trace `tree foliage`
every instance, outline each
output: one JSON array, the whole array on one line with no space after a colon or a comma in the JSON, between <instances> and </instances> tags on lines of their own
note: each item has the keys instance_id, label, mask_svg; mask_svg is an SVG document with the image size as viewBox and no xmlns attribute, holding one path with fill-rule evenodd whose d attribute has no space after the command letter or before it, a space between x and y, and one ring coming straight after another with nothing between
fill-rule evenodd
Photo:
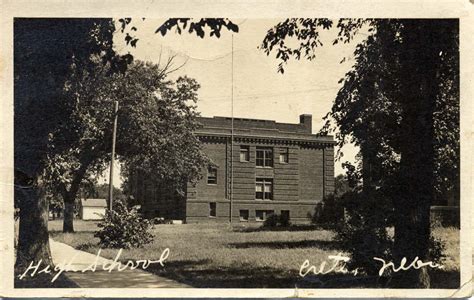
<instances>
[{"instance_id":1,"label":"tree foliage","mask_svg":"<svg viewBox=\"0 0 474 300\"><path fill-rule=\"evenodd\" d=\"M90 151L96 154L104 150L109 126L87 127L90 120L99 119L104 126L111 118L111 106L106 105L107 101L112 102L102 87L96 84L103 106L94 114L82 113L87 106L82 105L99 101L99 97L88 97L93 100L86 100L84 94L93 95L95 91L92 84L88 87L77 86L71 80L70 74L77 79L86 78L92 83L94 76L103 76L104 72L96 72L97 68L105 67L108 75L116 75L125 71L134 58L131 54L117 55L113 48L113 35L116 28L112 19L77 18L69 19L16 18L14 24L14 105L15 109L14 120L15 205L19 208L20 221L17 264L21 265L42 259L43 263L52 263L48 242L47 218L48 214L48 192L66 192L71 200L76 193L72 186L78 187L81 179L103 167L103 163L96 163L88 160L105 161L105 155L82 155ZM181 79L174 95L181 95L188 87L195 88L196 84L188 79ZM97 148L89 138L99 139L104 136L103 144ZM127 42L135 47L137 41L129 37ZM51 180L62 183L60 185L47 184ZM167 93L171 95L173 89L168 88ZM180 130L187 127L179 123ZM121 19L123 24L127 24L127 19ZM117 92L124 91L118 86ZM81 146L84 151L78 151ZM72 176L72 169L76 175Z\"/></svg>"},{"instance_id":2,"label":"tree foliage","mask_svg":"<svg viewBox=\"0 0 474 300\"><path fill-rule=\"evenodd\" d=\"M194 33L201 38L205 38L205 30L208 29L210 37L214 36L220 38L221 34L221 30L224 28L230 31L237 33L239 29L237 25L232 22L228 19L224 18L203 18L196 20L189 18L173 18L169 19L157 29L155 33L160 33L164 36L167 32L174 28L178 34L181 34L182 30L187 30L190 34Z\"/></svg>"},{"instance_id":3,"label":"tree foliage","mask_svg":"<svg viewBox=\"0 0 474 300\"><path fill-rule=\"evenodd\" d=\"M97 184L93 185L89 191L88 190L87 197L89 198L93 198L106 199L108 196L109 188L109 184L105 183L103 184ZM114 197L122 199L125 199L126 197L123 193L121 189L114 186L113 191Z\"/></svg>"},{"instance_id":4,"label":"tree foliage","mask_svg":"<svg viewBox=\"0 0 474 300\"><path fill-rule=\"evenodd\" d=\"M359 30L367 29L368 38L357 45L354 52L355 62L353 67L340 82L342 86L337 96L322 133L334 130L333 121L338 131L336 135L340 147L349 140L360 147L358 166L350 166L350 179L356 187L359 180L362 184L360 191L353 198L364 198L350 211L352 219L362 221L351 225L359 228L361 234L374 241L370 243L357 243L357 247L350 249L353 256L363 253L371 244L376 252L380 250L377 245L385 245L395 260L405 256L429 258L429 207L436 199L459 186L459 134L458 23L454 20L347 19L339 19L336 25L329 19L287 19L269 30L262 44L263 50L268 54L275 53L276 58L280 60L278 71L283 73L285 64L291 59L315 59L315 49L323 44L319 39L319 32L336 26L339 30L332 44L350 42ZM426 272L412 272L414 278L407 275L406 282L429 287ZM388 237L383 231L391 224L391 219L395 224L395 239L392 251L385 242ZM367 203L369 208L377 207L381 213L373 214L370 209L363 210ZM298 46L294 47L287 46L290 39L296 39ZM395 217L390 219L392 209ZM351 237L357 239L357 233Z\"/></svg>"},{"instance_id":5,"label":"tree foliage","mask_svg":"<svg viewBox=\"0 0 474 300\"><path fill-rule=\"evenodd\" d=\"M114 70L120 70L127 62L115 53L112 47L112 37L114 26L111 19L68 19L16 18L14 22L14 105L15 109L14 120L14 134L15 196L20 212L19 236L17 262L18 265L42 259L44 263L51 263L47 228L48 202L46 198L46 179L51 155L65 151L72 142L69 140L52 148L49 144L52 132L56 132L68 122L72 113L63 89L71 64L75 63L77 68L87 70L90 66L88 57L92 54L99 55L103 62L108 61L112 63Z\"/></svg>"},{"instance_id":6,"label":"tree foliage","mask_svg":"<svg viewBox=\"0 0 474 300\"><path fill-rule=\"evenodd\" d=\"M196 110L197 92L199 85L195 80L187 77L180 77L175 81L164 81L158 89L151 93L137 97L135 102L131 102L124 108L129 111L127 115L119 116L123 127L122 144L117 143L117 152L124 164L125 175L128 170L140 171L152 178L180 183L195 182L200 176L201 168L207 163L207 159L202 150L200 142L193 133L198 125L196 117L200 114ZM130 68L130 72L142 72L148 75L150 71Z\"/></svg>"},{"instance_id":7,"label":"tree foliage","mask_svg":"<svg viewBox=\"0 0 474 300\"><path fill-rule=\"evenodd\" d=\"M50 147L70 141L68 149L51 157L51 166L48 179L53 189L58 189L65 201L71 203L77 198L80 184L87 180L102 173L110 162L111 139L114 101L119 103L116 151L126 168L139 169L158 178L182 182L187 179L194 182L198 177L200 168L207 161L200 147L199 140L191 133L197 127L195 105L199 86L195 80L183 76L174 81L166 80L168 64L163 67L155 64L136 61L128 66L127 71L123 73L112 73L110 64L103 64L98 57L91 57L95 67L88 70L76 70L74 64L65 87L65 93L68 98L72 113L70 121L55 132L51 133ZM69 216L69 229L73 221ZM67 225L65 217L65 231Z\"/></svg>"}]
</instances>

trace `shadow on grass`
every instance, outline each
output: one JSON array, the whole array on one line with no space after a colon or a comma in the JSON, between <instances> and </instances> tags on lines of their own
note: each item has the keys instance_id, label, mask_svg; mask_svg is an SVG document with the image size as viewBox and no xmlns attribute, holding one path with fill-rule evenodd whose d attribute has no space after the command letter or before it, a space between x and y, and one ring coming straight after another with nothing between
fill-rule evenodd
<instances>
[{"instance_id":1,"label":"shadow on grass","mask_svg":"<svg viewBox=\"0 0 474 300\"><path fill-rule=\"evenodd\" d=\"M249 248L260 248L281 249L304 248L315 248L329 250L336 250L341 249L339 242L334 241L316 240L304 240L300 241L282 241L260 242L252 242L234 243L230 243L228 247L240 249Z\"/></svg>"},{"instance_id":2,"label":"shadow on grass","mask_svg":"<svg viewBox=\"0 0 474 300\"><path fill-rule=\"evenodd\" d=\"M304 231L323 230L327 230L327 228L325 228L319 225L307 224L303 225L293 225L282 227L270 227L261 225L261 226L238 227L234 227L233 230L235 232L253 232L274 231Z\"/></svg>"},{"instance_id":3,"label":"shadow on grass","mask_svg":"<svg viewBox=\"0 0 474 300\"><path fill-rule=\"evenodd\" d=\"M278 269L267 267L256 267L252 265L247 265L232 267L227 267L211 266L209 260L202 260L198 261L184 261L166 262L165 267L155 266L151 266L147 271L163 277L169 278L196 288L311 288L390 288L387 278L365 276L361 275L356 276L349 274L332 273L323 275L309 275L302 277L295 271L283 271ZM435 271L431 273L431 288L437 288L454 289L459 287L459 272Z\"/></svg>"},{"instance_id":4,"label":"shadow on grass","mask_svg":"<svg viewBox=\"0 0 474 300\"><path fill-rule=\"evenodd\" d=\"M82 244L81 244L75 247L76 249L87 252L91 252L91 249L95 251L93 251L94 253L97 248L97 243L90 242Z\"/></svg>"},{"instance_id":5,"label":"shadow on grass","mask_svg":"<svg viewBox=\"0 0 474 300\"><path fill-rule=\"evenodd\" d=\"M86 230L77 230L74 232L68 234L83 233L94 233L98 230L97 229L91 230L93 229L90 229ZM62 230L50 229L48 230L50 235L57 235L64 234L64 232Z\"/></svg>"},{"instance_id":6,"label":"shadow on grass","mask_svg":"<svg viewBox=\"0 0 474 300\"><path fill-rule=\"evenodd\" d=\"M166 262L165 267L155 266L151 266L146 270L155 274L184 283L196 288L305 288L340 288L363 287L371 287L376 288L378 283L374 278L367 278L360 276L355 277L350 274L332 274L302 277L295 271L289 272L267 267L256 267L252 265L247 265L236 267L214 267L209 265L209 261L205 260L198 261L186 261Z\"/></svg>"}]
</instances>

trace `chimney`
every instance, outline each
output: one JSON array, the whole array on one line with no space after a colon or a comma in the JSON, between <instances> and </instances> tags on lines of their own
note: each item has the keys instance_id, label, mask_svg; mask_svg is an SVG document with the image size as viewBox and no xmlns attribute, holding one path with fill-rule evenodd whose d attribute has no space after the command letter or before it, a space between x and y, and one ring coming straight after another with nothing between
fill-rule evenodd
<instances>
[{"instance_id":1,"label":"chimney","mask_svg":"<svg viewBox=\"0 0 474 300\"><path fill-rule=\"evenodd\" d=\"M300 115L300 124L303 125L303 126L307 132L308 133L312 133L312 115L310 114L304 114Z\"/></svg>"}]
</instances>

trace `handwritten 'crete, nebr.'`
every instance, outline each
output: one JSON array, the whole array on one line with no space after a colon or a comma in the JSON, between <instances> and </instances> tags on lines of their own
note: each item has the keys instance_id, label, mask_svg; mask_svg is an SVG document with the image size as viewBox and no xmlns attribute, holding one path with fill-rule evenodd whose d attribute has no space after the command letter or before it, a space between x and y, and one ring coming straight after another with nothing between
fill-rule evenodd
<instances>
[{"instance_id":1,"label":"handwritten 'crete, nebr.'","mask_svg":"<svg viewBox=\"0 0 474 300\"><path fill-rule=\"evenodd\" d=\"M299 276L304 277L309 274L318 275L332 273L340 273L345 274L350 273L356 276L358 273L358 269L350 270L347 269L346 264L350 259L350 258L339 253L338 255L328 256L328 259L332 260L332 265L328 269L326 260L320 263L319 267L310 264L309 260L305 260L300 267ZM417 257L415 257L411 263L407 267L407 258L405 257L401 259L399 268L392 262L387 263L383 258L373 257L374 260L382 262L382 266L379 270L379 276L382 276L384 272L390 268L395 273L401 271L406 271L410 269L419 269L423 267L428 267L442 269L443 267L442 265L432 262L433 261L424 262Z\"/></svg>"}]
</instances>

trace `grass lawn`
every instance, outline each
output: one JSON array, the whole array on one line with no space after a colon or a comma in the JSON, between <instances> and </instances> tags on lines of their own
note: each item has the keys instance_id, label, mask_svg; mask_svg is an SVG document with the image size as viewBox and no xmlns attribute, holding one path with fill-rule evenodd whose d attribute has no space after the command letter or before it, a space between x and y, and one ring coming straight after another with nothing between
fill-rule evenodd
<instances>
[{"instance_id":1,"label":"grass lawn","mask_svg":"<svg viewBox=\"0 0 474 300\"><path fill-rule=\"evenodd\" d=\"M337 243L333 241L334 235L332 231L324 230L309 226L297 227L290 230L264 231L256 227L231 227L226 224L188 224L186 225L157 225L154 230L155 241L151 244L139 249L124 250L120 259L127 260L135 260L144 259L157 260L165 248L170 248L170 254L164 267L152 265L147 271L200 288L294 288L295 286L311 288L332 287L378 287L376 280L353 276L349 274L333 274L302 277L298 276L301 265L307 258L311 265L319 266L325 260L329 265L328 255L334 255L343 252ZM437 228L433 234L446 242L445 270L432 275L437 287L455 287L459 280L459 230L452 228ZM81 250L96 254L99 249L97 245L98 240L92 236L97 224L91 221L86 222L78 220L75 224L76 233L66 234L61 232L62 224L59 220L50 222L51 237ZM103 249L100 255L113 259L117 253L117 249Z\"/></svg>"}]
</instances>

